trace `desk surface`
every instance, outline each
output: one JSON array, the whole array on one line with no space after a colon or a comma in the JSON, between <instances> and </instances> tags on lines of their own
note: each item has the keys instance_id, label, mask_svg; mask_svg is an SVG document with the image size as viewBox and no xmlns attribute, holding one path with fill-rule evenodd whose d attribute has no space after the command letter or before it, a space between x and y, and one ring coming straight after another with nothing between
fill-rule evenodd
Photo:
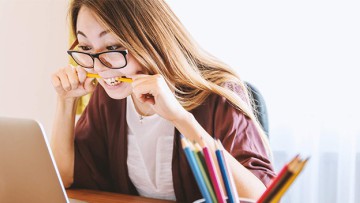
<instances>
[{"instance_id":1,"label":"desk surface","mask_svg":"<svg viewBox=\"0 0 360 203\"><path fill-rule=\"evenodd\" d=\"M163 200L153 199L136 196L114 193L99 191L90 190L78 189L69 189L67 190L66 190L68 197L71 198L80 200L85 201L89 203L132 203L136 202L149 203L174 203L174 201Z\"/></svg>"}]
</instances>

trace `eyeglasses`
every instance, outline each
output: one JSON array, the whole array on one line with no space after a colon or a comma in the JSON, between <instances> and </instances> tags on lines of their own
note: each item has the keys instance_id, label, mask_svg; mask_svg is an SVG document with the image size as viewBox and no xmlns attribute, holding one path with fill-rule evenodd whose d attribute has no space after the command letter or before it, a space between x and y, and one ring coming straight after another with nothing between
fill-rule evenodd
<instances>
[{"instance_id":1,"label":"eyeglasses","mask_svg":"<svg viewBox=\"0 0 360 203\"><path fill-rule=\"evenodd\" d=\"M96 57L104 66L105 66L112 69L119 69L123 68L127 65L127 61L126 56L129 52L126 50L121 50L107 51L94 54L78 51L72 50L78 43L77 39L67 52L74 60L77 64L85 68L94 68L94 62Z\"/></svg>"}]
</instances>

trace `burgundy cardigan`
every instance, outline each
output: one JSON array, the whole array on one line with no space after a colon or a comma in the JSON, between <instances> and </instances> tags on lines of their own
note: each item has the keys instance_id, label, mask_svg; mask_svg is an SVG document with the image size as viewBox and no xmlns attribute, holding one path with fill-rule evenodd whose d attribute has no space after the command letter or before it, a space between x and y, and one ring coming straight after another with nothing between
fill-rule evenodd
<instances>
[{"instance_id":1,"label":"burgundy cardigan","mask_svg":"<svg viewBox=\"0 0 360 203\"><path fill-rule=\"evenodd\" d=\"M91 98L87 107L77 123L75 131L75 157L74 180L72 187L107 191L134 195L138 195L136 189L129 178L127 164L127 133L126 110L126 99L116 100L109 97L102 87L98 85ZM234 108L226 99L213 93L205 101L202 105L191 111L195 118L208 133L215 138L220 139L224 146L237 160L254 174L267 186L271 180L275 175L271 164L269 158L266 154L264 146L253 122L247 117L239 111ZM186 159L185 155L181 146L179 132L175 129L174 136L172 167L173 182L176 198L178 202L190 202L202 198L194 177Z\"/></svg>"}]
</instances>

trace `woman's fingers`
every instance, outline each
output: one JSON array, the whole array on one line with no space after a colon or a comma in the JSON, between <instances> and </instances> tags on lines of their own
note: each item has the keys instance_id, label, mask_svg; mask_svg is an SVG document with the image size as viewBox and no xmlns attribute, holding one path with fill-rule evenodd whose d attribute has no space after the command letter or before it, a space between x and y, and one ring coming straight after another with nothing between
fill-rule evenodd
<instances>
[{"instance_id":1,"label":"woman's fingers","mask_svg":"<svg viewBox=\"0 0 360 203\"><path fill-rule=\"evenodd\" d=\"M87 77L87 73L84 68L83 68L80 66L76 66L75 70L76 70L79 82L81 83L79 84L83 84L85 81Z\"/></svg>"},{"instance_id":2,"label":"woman's fingers","mask_svg":"<svg viewBox=\"0 0 360 203\"><path fill-rule=\"evenodd\" d=\"M85 91L89 93L94 91L94 90L96 86L95 79L91 78L85 78L84 85L84 87Z\"/></svg>"},{"instance_id":3,"label":"woman's fingers","mask_svg":"<svg viewBox=\"0 0 360 203\"><path fill-rule=\"evenodd\" d=\"M59 95L64 98L77 97L79 97L94 91L95 87L95 85L93 82L94 78L87 78L85 69L81 67L74 67L70 65L70 66L59 69L52 77L52 82L54 87L58 94Z\"/></svg>"},{"instance_id":4,"label":"woman's fingers","mask_svg":"<svg viewBox=\"0 0 360 203\"><path fill-rule=\"evenodd\" d=\"M155 95L156 97L158 88L156 87L158 86L157 83L155 76L143 76L139 77L133 78L133 84L132 82L133 92L138 99L143 102L151 101L151 103L154 103L154 97Z\"/></svg>"},{"instance_id":5,"label":"woman's fingers","mask_svg":"<svg viewBox=\"0 0 360 203\"><path fill-rule=\"evenodd\" d=\"M156 113L165 119L172 121L178 120L180 118L184 116L187 112L179 102L176 98L174 91L171 87L173 86L167 83L163 76L158 74L156 75L139 75L133 76L133 81L132 85L133 89L133 93L136 99L142 102L147 102L145 103L153 104L151 106Z\"/></svg>"},{"instance_id":6,"label":"woman's fingers","mask_svg":"<svg viewBox=\"0 0 360 203\"><path fill-rule=\"evenodd\" d=\"M59 94L63 94L65 91L63 87L60 79L58 75L57 74L53 74L52 77L52 83L55 89Z\"/></svg>"},{"instance_id":7,"label":"woman's fingers","mask_svg":"<svg viewBox=\"0 0 360 203\"><path fill-rule=\"evenodd\" d=\"M65 71L62 71L58 72L58 77L60 78L61 84L64 90L66 91L70 91L71 89L71 85L68 77Z\"/></svg>"},{"instance_id":8,"label":"woman's fingers","mask_svg":"<svg viewBox=\"0 0 360 203\"><path fill-rule=\"evenodd\" d=\"M153 95L150 94L152 93L147 93L149 94L142 94L138 97L140 101L144 103L148 103L154 105L155 103L155 99Z\"/></svg>"},{"instance_id":9,"label":"woman's fingers","mask_svg":"<svg viewBox=\"0 0 360 203\"><path fill-rule=\"evenodd\" d=\"M159 75L138 75L135 77L133 77L133 81L132 84L133 88L138 89L138 91L142 91L143 94L150 93L155 96L162 85L165 87L166 83L162 82L163 78Z\"/></svg>"},{"instance_id":10,"label":"woman's fingers","mask_svg":"<svg viewBox=\"0 0 360 203\"><path fill-rule=\"evenodd\" d=\"M78 88L79 84L79 80L77 72L75 68L76 67L71 66L67 68L65 68L65 70L66 74L69 81L69 83L72 91L73 90L74 90Z\"/></svg>"}]
</instances>

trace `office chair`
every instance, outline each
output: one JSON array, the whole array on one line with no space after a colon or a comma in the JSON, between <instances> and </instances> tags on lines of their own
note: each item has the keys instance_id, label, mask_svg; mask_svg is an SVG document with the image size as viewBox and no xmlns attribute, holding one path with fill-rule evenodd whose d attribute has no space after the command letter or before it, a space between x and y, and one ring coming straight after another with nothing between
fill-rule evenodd
<instances>
[{"instance_id":1,"label":"office chair","mask_svg":"<svg viewBox=\"0 0 360 203\"><path fill-rule=\"evenodd\" d=\"M248 89L250 95L253 99L254 103L254 113L257 118L259 121L266 135L269 137L269 130L268 117L267 110L264 98L256 87L248 82L245 82L246 85Z\"/></svg>"}]
</instances>

